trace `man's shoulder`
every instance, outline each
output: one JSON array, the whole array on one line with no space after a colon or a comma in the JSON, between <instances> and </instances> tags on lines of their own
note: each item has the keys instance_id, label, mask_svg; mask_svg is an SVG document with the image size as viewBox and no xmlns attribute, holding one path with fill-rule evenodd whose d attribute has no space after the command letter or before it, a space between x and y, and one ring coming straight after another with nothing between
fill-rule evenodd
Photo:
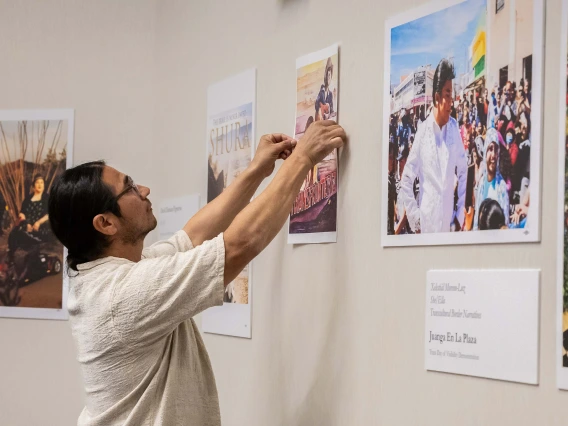
<instances>
[{"instance_id":1,"label":"man's shoulder","mask_svg":"<svg viewBox=\"0 0 568 426\"><path fill-rule=\"evenodd\" d=\"M428 129L432 127L433 121L432 114L429 114L428 117L417 126L416 135L416 136L415 140L424 135Z\"/></svg>"},{"instance_id":2,"label":"man's shoulder","mask_svg":"<svg viewBox=\"0 0 568 426\"><path fill-rule=\"evenodd\" d=\"M448 123L447 122L448 128L453 128L458 129L459 127L458 123L456 119L450 116ZM465 129L465 125L464 123L464 127Z\"/></svg>"},{"instance_id":3,"label":"man's shoulder","mask_svg":"<svg viewBox=\"0 0 568 426\"><path fill-rule=\"evenodd\" d=\"M461 137L460 128L458 123L457 120L452 117L450 117L448 122L446 125L448 133L450 133L453 137L457 137L461 142Z\"/></svg>"}]
</instances>

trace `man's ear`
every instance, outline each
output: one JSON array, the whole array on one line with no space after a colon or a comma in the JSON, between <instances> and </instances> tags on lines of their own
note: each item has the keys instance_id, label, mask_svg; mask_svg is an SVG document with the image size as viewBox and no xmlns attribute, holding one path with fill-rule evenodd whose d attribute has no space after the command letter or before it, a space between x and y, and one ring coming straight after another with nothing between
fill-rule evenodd
<instances>
[{"instance_id":1,"label":"man's ear","mask_svg":"<svg viewBox=\"0 0 568 426\"><path fill-rule=\"evenodd\" d=\"M118 230L116 224L116 218L114 215L103 213L104 214L99 214L93 218L93 225L96 230L104 235L111 236L116 234Z\"/></svg>"}]
</instances>

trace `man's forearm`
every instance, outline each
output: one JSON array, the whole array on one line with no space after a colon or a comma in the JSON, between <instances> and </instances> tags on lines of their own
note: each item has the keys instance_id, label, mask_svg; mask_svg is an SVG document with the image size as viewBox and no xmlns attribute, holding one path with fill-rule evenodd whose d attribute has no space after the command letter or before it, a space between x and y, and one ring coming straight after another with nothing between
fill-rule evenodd
<instances>
[{"instance_id":1,"label":"man's forearm","mask_svg":"<svg viewBox=\"0 0 568 426\"><path fill-rule=\"evenodd\" d=\"M191 240L193 245L197 246L225 231L241 210L247 206L263 179L262 173L257 169L250 166L239 175L235 181L218 196L204 207L193 217L188 222L184 227L184 230L188 235Z\"/></svg>"},{"instance_id":2,"label":"man's forearm","mask_svg":"<svg viewBox=\"0 0 568 426\"><path fill-rule=\"evenodd\" d=\"M299 156L292 155L283 165L269 186L251 203L238 215L226 231L224 236L225 244L225 285L231 282L243 268L267 246L280 230L286 221L294 201L311 166L309 162Z\"/></svg>"}]
</instances>

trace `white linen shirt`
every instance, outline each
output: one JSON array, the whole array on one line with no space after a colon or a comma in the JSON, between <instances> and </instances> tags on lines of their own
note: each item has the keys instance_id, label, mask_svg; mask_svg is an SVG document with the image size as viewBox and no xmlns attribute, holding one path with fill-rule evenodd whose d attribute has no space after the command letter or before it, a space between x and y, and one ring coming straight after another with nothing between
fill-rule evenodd
<instances>
[{"instance_id":1,"label":"white linen shirt","mask_svg":"<svg viewBox=\"0 0 568 426\"><path fill-rule=\"evenodd\" d=\"M225 249L222 234L194 249L186 232L180 231L168 240L154 244L143 252L143 259L136 263L123 258L109 257L78 265L78 275L71 272L68 306L71 326L86 389L86 405L78 420L80 426L171 426L188 425L219 426L221 422L217 390L208 354L192 316L212 306L223 305Z\"/></svg>"},{"instance_id":2,"label":"white linen shirt","mask_svg":"<svg viewBox=\"0 0 568 426\"><path fill-rule=\"evenodd\" d=\"M467 162L461 138L456 120L451 117L447 124L440 128L431 113L423 124L419 127L401 179L401 187L398 200L406 210L407 219L412 230L424 233L449 232L453 218L455 181L457 174L457 216L459 223L463 225L465 213L464 209L467 178ZM417 202L414 195L414 182L417 177L420 183L419 198Z\"/></svg>"}]
</instances>

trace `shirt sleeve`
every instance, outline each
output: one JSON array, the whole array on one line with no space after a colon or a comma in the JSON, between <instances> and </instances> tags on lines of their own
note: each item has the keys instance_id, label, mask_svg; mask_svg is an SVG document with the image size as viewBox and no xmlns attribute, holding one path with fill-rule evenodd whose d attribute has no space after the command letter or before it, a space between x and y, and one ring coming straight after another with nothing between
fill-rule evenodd
<instances>
[{"instance_id":1,"label":"shirt sleeve","mask_svg":"<svg viewBox=\"0 0 568 426\"><path fill-rule=\"evenodd\" d=\"M194 248L192 243L189 237L185 231L181 230L167 240L159 241L145 249L142 254L142 259L154 258L168 255L172 255L178 252L183 252L191 250Z\"/></svg>"},{"instance_id":2,"label":"shirt sleeve","mask_svg":"<svg viewBox=\"0 0 568 426\"><path fill-rule=\"evenodd\" d=\"M121 266L116 272L113 282L112 305L112 317L115 328L125 343L136 345L141 344L148 344L170 333L181 323L210 307L223 304L225 253L223 233L216 237L189 251L179 251L172 255L144 259L138 262Z\"/></svg>"}]
</instances>

